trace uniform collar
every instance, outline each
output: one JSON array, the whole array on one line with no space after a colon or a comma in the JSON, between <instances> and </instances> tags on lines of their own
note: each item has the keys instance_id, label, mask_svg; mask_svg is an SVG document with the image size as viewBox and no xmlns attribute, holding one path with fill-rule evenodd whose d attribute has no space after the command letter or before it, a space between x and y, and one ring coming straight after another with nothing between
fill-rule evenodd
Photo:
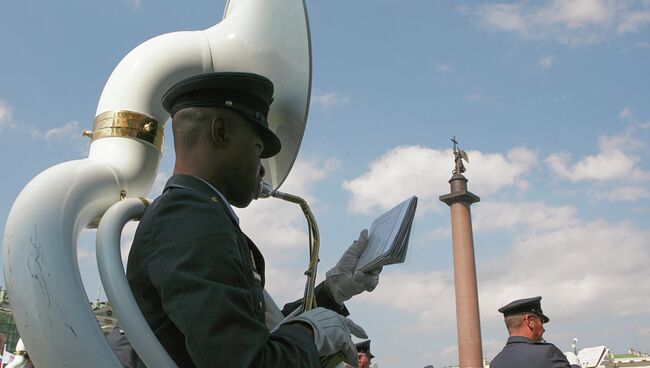
<instances>
[{"instance_id":1,"label":"uniform collar","mask_svg":"<svg viewBox=\"0 0 650 368\"><path fill-rule=\"evenodd\" d=\"M510 336L507 341L507 344L516 343L527 343L532 344L539 343L526 337L522 336Z\"/></svg>"},{"instance_id":2,"label":"uniform collar","mask_svg":"<svg viewBox=\"0 0 650 368\"><path fill-rule=\"evenodd\" d=\"M165 189L172 187L179 187L198 192L212 199L216 202L222 202L227 213L236 224L239 225L239 219L238 217L225 197L219 190L203 179L197 176L181 174L175 174L167 182ZM215 197L215 193L219 200L217 201Z\"/></svg>"},{"instance_id":3,"label":"uniform collar","mask_svg":"<svg viewBox=\"0 0 650 368\"><path fill-rule=\"evenodd\" d=\"M232 208L230 204L220 191L203 179L199 177L195 177L200 180L210 187L214 192L216 192L226 206L227 212L236 223L239 224L239 219L238 217Z\"/></svg>"}]
</instances>

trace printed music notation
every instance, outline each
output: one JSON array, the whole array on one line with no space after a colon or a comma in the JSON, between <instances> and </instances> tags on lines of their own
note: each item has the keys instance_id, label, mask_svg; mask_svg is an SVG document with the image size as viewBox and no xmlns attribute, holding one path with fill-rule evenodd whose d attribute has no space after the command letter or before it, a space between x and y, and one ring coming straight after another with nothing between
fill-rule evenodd
<instances>
[{"instance_id":1,"label":"printed music notation","mask_svg":"<svg viewBox=\"0 0 650 368\"><path fill-rule=\"evenodd\" d=\"M404 262L406 256L411 228L417 205L417 196L412 196L402 202L373 221L369 233L369 238L367 246L360 258L357 266L357 270L362 271L368 271L382 266Z\"/></svg>"}]
</instances>

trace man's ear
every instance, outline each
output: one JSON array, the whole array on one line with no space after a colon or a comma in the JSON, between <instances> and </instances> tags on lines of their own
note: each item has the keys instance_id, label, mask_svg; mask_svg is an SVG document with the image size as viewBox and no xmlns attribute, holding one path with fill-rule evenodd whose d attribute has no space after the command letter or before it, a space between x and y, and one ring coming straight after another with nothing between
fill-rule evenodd
<instances>
[{"instance_id":1,"label":"man's ear","mask_svg":"<svg viewBox=\"0 0 650 368\"><path fill-rule=\"evenodd\" d=\"M212 121L211 126L211 137L214 144L218 147L223 147L227 145L230 140L231 129L227 120L220 116L215 116Z\"/></svg>"},{"instance_id":2,"label":"man's ear","mask_svg":"<svg viewBox=\"0 0 650 368\"><path fill-rule=\"evenodd\" d=\"M526 321L528 329L532 331L534 328L533 329L533 324L530 318L531 317L526 318L527 321Z\"/></svg>"}]
</instances>

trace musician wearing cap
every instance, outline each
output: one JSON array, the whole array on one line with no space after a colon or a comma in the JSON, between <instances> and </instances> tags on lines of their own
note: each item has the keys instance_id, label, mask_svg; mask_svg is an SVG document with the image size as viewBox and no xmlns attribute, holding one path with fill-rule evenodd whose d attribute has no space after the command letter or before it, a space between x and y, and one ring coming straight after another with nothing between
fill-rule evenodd
<instances>
[{"instance_id":1,"label":"musician wearing cap","mask_svg":"<svg viewBox=\"0 0 650 368\"><path fill-rule=\"evenodd\" d=\"M371 360L375 357L370 351L370 344L371 340L366 340L355 344L358 354L358 368L370 368Z\"/></svg>"},{"instance_id":2,"label":"musician wearing cap","mask_svg":"<svg viewBox=\"0 0 650 368\"><path fill-rule=\"evenodd\" d=\"M367 231L344 253L337 265L328 272L325 282L316 287L316 301L319 308L281 320L299 305L300 301L288 304L281 312L264 289L265 279L265 261L257 246L239 228L239 219L230 206L245 207L258 195L260 182L265 173L260 159L270 157L281 151L281 141L268 127L267 116L273 97L273 83L263 76L247 73L211 73L192 77L177 83L163 96L163 106L171 115L176 157L173 176L168 181L163 192L143 214L129 255L127 276L134 295L147 321L162 344L179 367L321 367L319 358L342 351L348 363L357 366L357 354L349 333L365 339L365 332L350 320L343 302L360 292L373 290L378 281L378 272L366 273L355 271L356 263L367 242Z\"/></svg>"},{"instance_id":3,"label":"musician wearing cap","mask_svg":"<svg viewBox=\"0 0 650 368\"><path fill-rule=\"evenodd\" d=\"M522 367L533 368L571 368L565 356L556 346L543 340L542 336L545 331L543 325L549 322L549 318L542 313L541 302L542 296L513 301L497 310L504 315L505 322L509 335L506 345L500 353L490 363L490 368L518 368Z\"/></svg>"},{"instance_id":4,"label":"musician wearing cap","mask_svg":"<svg viewBox=\"0 0 650 368\"><path fill-rule=\"evenodd\" d=\"M371 360L375 357L370 351L370 340L366 340L355 344L356 349L358 353L358 368L370 368ZM337 366L337 368L345 368L354 367L351 365L346 363L342 363Z\"/></svg>"}]
</instances>

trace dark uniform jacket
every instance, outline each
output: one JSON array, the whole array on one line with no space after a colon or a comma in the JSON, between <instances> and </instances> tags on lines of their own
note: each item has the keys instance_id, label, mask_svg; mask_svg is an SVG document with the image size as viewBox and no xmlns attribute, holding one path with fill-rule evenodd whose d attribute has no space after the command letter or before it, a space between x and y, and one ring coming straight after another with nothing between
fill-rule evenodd
<instances>
[{"instance_id":1,"label":"dark uniform jacket","mask_svg":"<svg viewBox=\"0 0 650 368\"><path fill-rule=\"evenodd\" d=\"M181 367L320 367L317 351L310 334L298 325L283 325L271 334L265 323L266 306L263 295L264 277L264 260L257 247L240 229L235 219L230 215L228 206L211 186L196 177L185 175L174 175L168 182L162 195L156 199L142 217L129 255L127 276L134 295L148 323L173 360ZM347 309L336 304L322 283L316 290L317 303L347 316ZM285 314L301 303L297 301L285 307Z\"/></svg>"},{"instance_id":2,"label":"dark uniform jacket","mask_svg":"<svg viewBox=\"0 0 650 368\"><path fill-rule=\"evenodd\" d=\"M490 363L490 368L570 368L570 365L564 354L554 345L550 343L534 341L522 336L510 336L505 347Z\"/></svg>"},{"instance_id":3,"label":"dark uniform jacket","mask_svg":"<svg viewBox=\"0 0 650 368\"><path fill-rule=\"evenodd\" d=\"M120 327L116 325L107 336L108 344L115 353L123 368L134 368L137 363L138 358L132 346L124 332Z\"/></svg>"}]
</instances>

